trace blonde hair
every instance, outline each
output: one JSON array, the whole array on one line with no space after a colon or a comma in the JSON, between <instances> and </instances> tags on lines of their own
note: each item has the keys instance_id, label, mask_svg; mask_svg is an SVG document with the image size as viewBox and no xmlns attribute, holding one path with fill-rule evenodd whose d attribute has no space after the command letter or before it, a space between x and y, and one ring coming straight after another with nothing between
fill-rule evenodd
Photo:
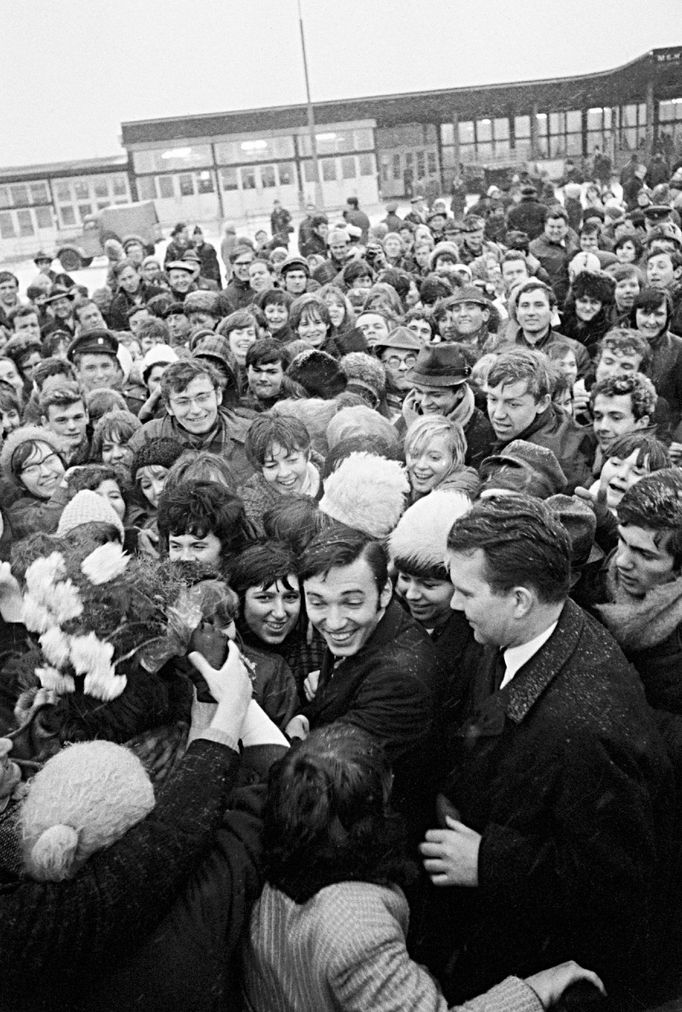
<instances>
[{"instance_id":1,"label":"blonde hair","mask_svg":"<svg viewBox=\"0 0 682 1012\"><path fill-rule=\"evenodd\" d=\"M409 427L405 436L404 447L405 456L412 456L420 452L436 437L444 437L447 447L453 458L453 466L463 466L467 448L466 438L460 424L440 415L425 415L414 421Z\"/></svg>"}]
</instances>

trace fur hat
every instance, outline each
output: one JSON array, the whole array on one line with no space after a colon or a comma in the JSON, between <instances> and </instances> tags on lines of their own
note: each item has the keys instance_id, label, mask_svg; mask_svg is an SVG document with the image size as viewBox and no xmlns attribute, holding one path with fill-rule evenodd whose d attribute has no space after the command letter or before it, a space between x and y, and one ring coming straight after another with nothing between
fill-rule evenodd
<instances>
[{"instance_id":1,"label":"fur hat","mask_svg":"<svg viewBox=\"0 0 682 1012\"><path fill-rule=\"evenodd\" d=\"M386 441L397 459L400 455L400 438L394 426L383 416L368 406L362 405L344 407L336 413L327 425L326 436L329 448L333 449L341 440L360 435L373 435Z\"/></svg>"},{"instance_id":2,"label":"fur hat","mask_svg":"<svg viewBox=\"0 0 682 1012\"><path fill-rule=\"evenodd\" d=\"M217 318L220 314L217 304L217 296L210 291L198 290L187 294L184 301L184 309L186 314L196 311L209 313Z\"/></svg>"},{"instance_id":3,"label":"fur hat","mask_svg":"<svg viewBox=\"0 0 682 1012\"><path fill-rule=\"evenodd\" d=\"M448 534L455 521L470 511L472 505L469 498L461 492L436 490L416 501L402 516L389 539L389 553L392 561L400 568L402 563L419 571L441 570L444 566Z\"/></svg>"},{"instance_id":4,"label":"fur hat","mask_svg":"<svg viewBox=\"0 0 682 1012\"><path fill-rule=\"evenodd\" d=\"M359 393L365 400L370 400L370 407L377 407L385 392L386 382L386 376L384 367L377 359L363 352L350 352L342 358L340 362L341 367L347 378L346 391Z\"/></svg>"},{"instance_id":5,"label":"fur hat","mask_svg":"<svg viewBox=\"0 0 682 1012\"><path fill-rule=\"evenodd\" d=\"M163 343L159 343L152 346L142 359L142 378L146 385L148 375L154 366L161 364L166 365L170 364L178 360L178 356L174 349L169 345Z\"/></svg>"},{"instance_id":6,"label":"fur hat","mask_svg":"<svg viewBox=\"0 0 682 1012\"><path fill-rule=\"evenodd\" d=\"M526 493L541 499L561 493L566 487L567 479L553 451L546 447L523 440L516 439L512 441L499 452L484 459L481 463L479 470L482 486L479 492L499 488Z\"/></svg>"},{"instance_id":7,"label":"fur hat","mask_svg":"<svg viewBox=\"0 0 682 1012\"><path fill-rule=\"evenodd\" d=\"M16 450L23 444L30 441L39 441L45 443L62 457L63 452L56 435L49 430L38 426L25 425L13 430L4 441L0 453L0 473L9 478L13 478L12 465L12 459Z\"/></svg>"},{"instance_id":8,"label":"fur hat","mask_svg":"<svg viewBox=\"0 0 682 1012\"><path fill-rule=\"evenodd\" d=\"M20 813L26 871L35 879L46 881L60 881L71 877L92 854L116 842L131 828L147 816L155 804L152 784L140 760L127 748L109 741L98 740L70 745L50 759L31 781Z\"/></svg>"},{"instance_id":9,"label":"fur hat","mask_svg":"<svg viewBox=\"0 0 682 1012\"><path fill-rule=\"evenodd\" d=\"M434 270L438 258L442 255L446 254L452 257L453 261L458 263L460 259L458 247L454 242L446 241L442 241L435 246L429 257L429 269Z\"/></svg>"},{"instance_id":10,"label":"fur hat","mask_svg":"<svg viewBox=\"0 0 682 1012\"><path fill-rule=\"evenodd\" d=\"M120 519L107 499L90 490L80 490L65 507L61 515L56 533L58 537L64 537L76 528L86 523L93 522L101 522L115 526L119 532L122 541L124 537L124 529Z\"/></svg>"},{"instance_id":11,"label":"fur hat","mask_svg":"<svg viewBox=\"0 0 682 1012\"><path fill-rule=\"evenodd\" d=\"M160 466L170 469L175 462L186 449L179 440L168 437L156 437L143 443L132 458L130 473L134 481L138 470L146 466Z\"/></svg>"},{"instance_id":12,"label":"fur hat","mask_svg":"<svg viewBox=\"0 0 682 1012\"><path fill-rule=\"evenodd\" d=\"M403 469L397 461L389 460L364 452L351 453L327 479L324 484L324 494L320 502L320 510L335 520L376 539L383 540L390 534L401 516L409 488L409 482Z\"/></svg>"},{"instance_id":13,"label":"fur hat","mask_svg":"<svg viewBox=\"0 0 682 1012\"><path fill-rule=\"evenodd\" d=\"M345 389L347 384L346 376L340 365L331 355L317 349L309 349L297 355L286 370L287 375L293 380L301 384L311 397L319 397L325 399L329 399L334 397Z\"/></svg>"},{"instance_id":14,"label":"fur hat","mask_svg":"<svg viewBox=\"0 0 682 1012\"><path fill-rule=\"evenodd\" d=\"M594 271L587 269L579 272L572 282L571 291L574 298L579 298L587 296L607 305L613 302L615 290L615 281L612 276L601 271Z\"/></svg>"}]
</instances>

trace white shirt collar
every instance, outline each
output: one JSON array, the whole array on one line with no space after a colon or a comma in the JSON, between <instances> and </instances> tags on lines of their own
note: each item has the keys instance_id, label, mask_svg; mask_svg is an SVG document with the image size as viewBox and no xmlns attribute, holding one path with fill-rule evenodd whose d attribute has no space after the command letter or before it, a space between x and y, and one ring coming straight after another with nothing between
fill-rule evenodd
<instances>
[{"instance_id":1,"label":"white shirt collar","mask_svg":"<svg viewBox=\"0 0 682 1012\"><path fill-rule=\"evenodd\" d=\"M503 653L506 669L500 688L504 688L531 657L535 655L554 632L558 623L558 619L554 623L536 637L518 646L507 648Z\"/></svg>"}]
</instances>

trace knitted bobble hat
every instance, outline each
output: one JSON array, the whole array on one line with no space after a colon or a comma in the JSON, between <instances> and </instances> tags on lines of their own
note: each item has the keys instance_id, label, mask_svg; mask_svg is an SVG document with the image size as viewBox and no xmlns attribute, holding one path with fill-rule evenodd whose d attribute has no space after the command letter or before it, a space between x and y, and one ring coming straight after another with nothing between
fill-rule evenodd
<instances>
[{"instance_id":1,"label":"knitted bobble hat","mask_svg":"<svg viewBox=\"0 0 682 1012\"><path fill-rule=\"evenodd\" d=\"M396 525L402 513L409 488L409 483L404 471L397 461L384 459L365 452L351 453L324 482L324 494L320 503L320 510L332 518L373 538L381 540L386 539Z\"/></svg>"},{"instance_id":2,"label":"knitted bobble hat","mask_svg":"<svg viewBox=\"0 0 682 1012\"><path fill-rule=\"evenodd\" d=\"M25 869L34 880L59 881L69 878L92 854L116 842L132 827L148 815L155 803L152 784L140 760L127 748L109 741L98 740L70 745L52 757L31 781L21 814Z\"/></svg>"},{"instance_id":3,"label":"knitted bobble hat","mask_svg":"<svg viewBox=\"0 0 682 1012\"><path fill-rule=\"evenodd\" d=\"M107 499L90 490L80 490L66 506L61 515L56 533L58 537L64 537L76 528L86 523L93 522L101 522L115 526L119 532L122 541L124 537L124 529L120 519Z\"/></svg>"},{"instance_id":4,"label":"knitted bobble hat","mask_svg":"<svg viewBox=\"0 0 682 1012\"><path fill-rule=\"evenodd\" d=\"M134 455L131 464L131 475L134 481L138 470L142 467L149 466L160 466L170 469L177 459L181 456L185 449L182 443L175 439L167 437L157 437L144 443Z\"/></svg>"},{"instance_id":5,"label":"knitted bobble hat","mask_svg":"<svg viewBox=\"0 0 682 1012\"><path fill-rule=\"evenodd\" d=\"M402 563L419 571L441 569L444 565L448 535L453 524L471 510L471 500L464 493L442 490L435 490L417 501L409 507L400 519L389 540L389 553L392 561L400 568Z\"/></svg>"}]
</instances>

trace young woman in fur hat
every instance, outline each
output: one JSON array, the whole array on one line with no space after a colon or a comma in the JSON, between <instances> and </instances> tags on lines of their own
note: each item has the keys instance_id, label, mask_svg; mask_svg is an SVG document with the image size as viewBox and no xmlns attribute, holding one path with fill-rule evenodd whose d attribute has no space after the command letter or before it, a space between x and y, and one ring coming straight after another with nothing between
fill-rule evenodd
<instances>
[{"instance_id":1,"label":"young woman in fur hat","mask_svg":"<svg viewBox=\"0 0 682 1012\"><path fill-rule=\"evenodd\" d=\"M34 426L23 426L12 431L3 443L0 455L0 473L8 480L12 493L12 501L7 504L7 515L15 539L20 540L37 531L49 532L56 529L63 503L58 505L51 501L58 491L66 469L66 464L56 437L47 429Z\"/></svg>"}]
</instances>

